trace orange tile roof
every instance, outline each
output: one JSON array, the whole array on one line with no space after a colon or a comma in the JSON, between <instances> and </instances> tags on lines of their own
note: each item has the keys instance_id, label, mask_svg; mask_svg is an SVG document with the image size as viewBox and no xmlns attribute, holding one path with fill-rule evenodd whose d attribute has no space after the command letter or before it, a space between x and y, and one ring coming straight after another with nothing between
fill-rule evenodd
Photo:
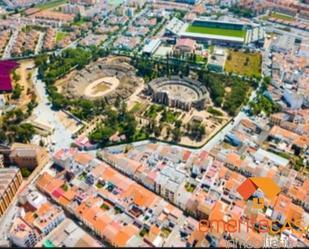
<instances>
[{"instance_id":1,"label":"orange tile roof","mask_svg":"<svg viewBox=\"0 0 309 249\"><path fill-rule=\"evenodd\" d=\"M309 179L306 179L303 184L303 188L307 190L308 188L309 190Z\"/></svg>"},{"instance_id":2,"label":"orange tile roof","mask_svg":"<svg viewBox=\"0 0 309 249\"><path fill-rule=\"evenodd\" d=\"M118 247L125 247L128 241L131 237L127 236L129 235L123 232L124 231L119 231L117 234L110 239L110 242L113 246Z\"/></svg>"},{"instance_id":3,"label":"orange tile roof","mask_svg":"<svg viewBox=\"0 0 309 249\"><path fill-rule=\"evenodd\" d=\"M288 211L288 210L292 204L292 203L291 199L287 196L282 194L280 194L271 202L273 202L274 210L283 214L286 216Z\"/></svg>"},{"instance_id":4,"label":"orange tile roof","mask_svg":"<svg viewBox=\"0 0 309 249\"><path fill-rule=\"evenodd\" d=\"M191 245L195 242L193 241L197 241L197 244L201 243L201 241L203 241L205 237L205 232L202 232L198 230L194 230L190 235L188 239L188 241Z\"/></svg>"},{"instance_id":5,"label":"orange tile roof","mask_svg":"<svg viewBox=\"0 0 309 249\"><path fill-rule=\"evenodd\" d=\"M82 217L87 223L92 225L95 230L102 236L107 226L113 221L111 217L108 215L106 215L102 209L98 207L94 207L86 209L82 216Z\"/></svg>"},{"instance_id":6,"label":"orange tile roof","mask_svg":"<svg viewBox=\"0 0 309 249\"><path fill-rule=\"evenodd\" d=\"M148 148L152 150L156 150L157 149L159 145L157 144L156 144L150 143L152 144L148 144L147 147Z\"/></svg>"},{"instance_id":7,"label":"orange tile roof","mask_svg":"<svg viewBox=\"0 0 309 249\"><path fill-rule=\"evenodd\" d=\"M101 164L97 166L90 172L95 176L93 177L100 177L106 168L107 166L105 164Z\"/></svg>"},{"instance_id":8,"label":"orange tile roof","mask_svg":"<svg viewBox=\"0 0 309 249\"><path fill-rule=\"evenodd\" d=\"M309 146L309 137L305 135L301 136L299 136L292 142L296 145L303 148L307 146Z\"/></svg>"},{"instance_id":9,"label":"orange tile roof","mask_svg":"<svg viewBox=\"0 0 309 249\"><path fill-rule=\"evenodd\" d=\"M227 155L227 163L228 163L236 167L242 167L244 163L244 161L240 159L240 156L234 153L231 153Z\"/></svg>"},{"instance_id":10,"label":"orange tile roof","mask_svg":"<svg viewBox=\"0 0 309 249\"><path fill-rule=\"evenodd\" d=\"M43 216L46 212L47 214L47 212L52 206L51 204L47 202L47 203L42 204L40 208L36 211L36 214L39 216Z\"/></svg>"},{"instance_id":11,"label":"orange tile roof","mask_svg":"<svg viewBox=\"0 0 309 249\"><path fill-rule=\"evenodd\" d=\"M229 189L227 190L232 190L237 184L237 182L233 179L229 179L229 180L225 182L224 188Z\"/></svg>"},{"instance_id":12,"label":"orange tile roof","mask_svg":"<svg viewBox=\"0 0 309 249\"><path fill-rule=\"evenodd\" d=\"M237 180L242 177L241 176L239 173L238 173L234 171L232 171L230 177L231 178Z\"/></svg>"},{"instance_id":13,"label":"orange tile roof","mask_svg":"<svg viewBox=\"0 0 309 249\"><path fill-rule=\"evenodd\" d=\"M137 234L139 230L133 225L131 224L128 225L123 227L119 233L113 238L112 244L116 246L117 247L123 247L127 245L128 240L132 238L133 236Z\"/></svg>"},{"instance_id":14,"label":"orange tile roof","mask_svg":"<svg viewBox=\"0 0 309 249\"><path fill-rule=\"evenodd\" d=\"M304 200L306 195L306 191L305 193L304 189L298 187L294 185L290 187L289 192L292 195L296 197L300 200Z\"/></svg>"},{"instance_id":15,"label":"orange tile roof","mask_svg":"<svg viewBox=\"0 0 309 249\"><path fill-rule=\"evenodd\" d=\"M70 190L64 192L62 195L63 197L70 201L72 201L74 198L76 194L76 192L75 188L73 188L69 189Z\"/></svg>"},{"instance_id":16,"label":"orange tile roof","mask_svg":"<svg viewBox=\"0 0 309 249\"><path fill-rule=\"evenodd\" d=\"M88 212L90 208L99 202L102 202L102 199L97 197L89 197L89 198L85 200L79 205L75 208L75 212L79 215L83 215L84 213Z\"/></svg>"},{"instance_id":17,"label":"orange tile roof","mask_svg":"<svg viewBox=\"0 0 309 249\"><path fill-rule=\"evenodd\" d=\"M241 121L242 125L243 125L248 128L250 129L254 129L255 127L255 126L250 120L246 119L242 119Z\"/></svg>"},{"instance_id":18,"label":"orange tile roof","mask_svg":"<svg viewBox=\"0 0 309 249\"><path fill-rule=\"evenodd\" d=\"M59 204L64 207L68 206L71 202L67 199L62 196L61 195L58 199Z\"/></svg>"},{"instance_id":19,"label":"orange tile roof","mask_svg":"<svg viewBox=\"0 0 309 249\"><path fill-rule=\"evenodd\" d=\"M55 190L59 188L64 185L65 181L61 179L54 179L45 187L45 191L50 194Z\"/></svg>"},{"instance_id":20,"label":"orange tile roof","mask_svg":"<svg viewBox=\"0 0 309 249\"><path fill-rule=\"evenodd\" d=\"M266 176L267 177L273 178L276 174L277 173L275 169L269 169Z\"/></svg>"},{"instance_id":21,"label":"orange tile roof","mask_svg":"<svg viewBox=\"0 0 309 249\"><path fill-rule=\"evenodd\" d=\"M39 188L45 189L45 188L51 181L52 180L54 179L51 175L46 172L44 174L40 176L36 182L36 186Z\"/></svg>"},{"instance_id":22,"label":"orange tile roof","mask_svg":"<svg viewBox=\"0 0 309 249\"><path fill-rule=\"evenodd\" d=\"M79 153L75 155L74 158L75 161L82 165L86 165L93 160L93 158L90 154L86 153Z\"/></svg>"},{"instance_id":23,"label":"orange tile roof","mask_svg":"<svg viewBox=\"0 0 309 249\"><path fill-rule=\"evenodd\" d=\"M187 161L189 158L191 154L191 151L185 150L183 152L183 158L181 158L185 161Z\"/></svg>"},{"instance_id":24,"label":"orange tile roof","mask_svg":"<svg viewBox=\"0 0 309 249\"><path fill-rule=\"evenodd\" d=\"M133 181L117 172L113 177L109 179L109 181L116 185L116 186L125 191L127 191L129 188L133 183Z\"/></svg>"},{"instance_id":25,"label":"orange tile roof","mask_svg":"<svg viewBox=\"0 0 309 249\"><path fill-rule=\"evenodd\" d=\"M167 215L162 212L157 219L157 220L161 221L161 222L165 220L166 216Z\"/></svg>"},{"instance_id":26,"label":"orange tile roof","mask_svg":"<svg viewBox=\"0 0 309 249\"><path fill-rule=\"evenodd\" d=\"M288 221L295 222L299 220L301 220L303 219L304 211L302 208L294 204L291 204L286 212L286 218Z\"/></svg>"},{"instance_id":27,"label":"orange tile roof","mask_svg":"<svg viewBox=\"0 0 309 249\"><path fill-rule=\"evenodd\" d=\"M219 178L220 178L224 177L229 170L227 170L229 169L225 167L221 167L219 173Z\"/></svg>"},{"instance_id":28,"label":"orange tile roof","mask_svg":"<svg viewBox=\"0 0 309 249\"><path fill-rule=\"evenodd\" d=\"M294 140L300 136L292 132L282 128L278 126L273 126L270 132L270 135L276 136L280 135L286 138L292 140Z\"/></svg>"},{"instance_id":29,"label":"orange tile roof","mask_svg":"<svg viewBox=\"0 0 309 249\"><path fill-rule=\"evenodd\" d=\"M242 208L243 207L246 205L244 201L242 200L236 200L235 205Z\"/></svg>"},{"instance_id":30,"label":"orange tile roof","mask_svg":"<svg viewBox=\"0 0 309 249\"><path fill-rule=\"evenodd\" d=\"M222 207L223 207L221 202L219 201L218 200L211 211L210 215L209 216L209 220L224 220L224 213L222 211Z\"/></svg>"},{"instance_id":31,"label":"orange tile roof","mask_svg":"<svg viewBox=\"0 0 309 249\"><path fill-rule=\"evenodd\" d=\"M111 223L106 226L103 232L103 236L109 241L113 243L115 242L115 238L120 231L121 227L122 226L118 223L114 221L114 222Z\"/></svg>"},{"instance_id":32,"label":"orange tile roof","mask_svg":"<svg viewBox=\"0 0 309 249\"><path fill-rule=\"evenodd\" d=\"M108 180L112 178L117 172L114 170L110 168L106 168L103 173L102 176L102 178Z\"/></svg>"},{"instance_id":33,"label":"orange tile roof","mask_svg":"<svg viewBox=\"0 0 309 249\"><path fill-rule=\"evenodd\" d=\"M34 213L32 212L27 212L23 218L25 222L26 221L28 224L32 224L34 222L35 218L34 217Z\"/></svg>"},{"instance_id":34,"label":"orange tile roof","mask_svg":"<svg viewBox=\"0 0 309 249\"><path fill-rule=\"evenodd\" d=\"M149 233L150 233L154 235L159 235L161 231L159 227L158 228L155 224L151 226L150 229Z\"/></svg>"},{"instance_id":35,"label":"orange tile roof","mask_svg":"<svg viewBox=\"0 0 309 249\"><path fill-rule=\"evenodd\" d=\"M158 196L154 194L150 191L144 188L137 184L133 183L123 195L124 199L125 197L129 197L133 198L133 202L142 207L151 207L154 202L158 199Z\"/></svg>"}]
</instances>

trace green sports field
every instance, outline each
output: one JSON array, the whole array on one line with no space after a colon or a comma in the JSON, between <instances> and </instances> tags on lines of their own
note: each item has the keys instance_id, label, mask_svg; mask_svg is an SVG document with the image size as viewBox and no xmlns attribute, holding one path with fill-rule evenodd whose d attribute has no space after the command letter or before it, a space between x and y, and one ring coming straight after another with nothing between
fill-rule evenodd
<instances>
[{"instance_id":1,"label":"green sports field","mask_svg":"<svg viewBox=\"0 0 309 249\"><path fill-rule=\"evenodd\" d=\"M289 21L293 21L294 19L294 17L292 16L287 15L275 12L272 12L270 16L271 17L275 18Z\"/></svg>"},{"instance_id":2,"label":"green sports field","mask_svg":"<svg viewBox=\"0 0 309 249\"><path fill-rule=\"evenodd\" d=\"M200 26L190 25L189 26L186 31L187 32L197 33L204 34L217 35L233 37L239 37L244 38L246 34L246 31L244 30L236 30L232 29L216 28Z\"/></svg>"},{"instance_id":3,"label":"green sports field","mask_svg":"<svg viewBox=\"0 0 309 249\"><path fill-rule=\"evenodd\" d=\"M67 3L69 1L65 0L51 0L53 1L49 1L36 5L36 7L42 10L50 9L55 8L59 6Z\"/></svg>"}]
</instances>

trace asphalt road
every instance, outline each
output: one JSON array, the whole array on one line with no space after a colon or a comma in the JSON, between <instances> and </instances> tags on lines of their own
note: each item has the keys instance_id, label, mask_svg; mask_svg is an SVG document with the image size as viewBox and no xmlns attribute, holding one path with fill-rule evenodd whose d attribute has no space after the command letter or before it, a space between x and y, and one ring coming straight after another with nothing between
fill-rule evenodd
<instances>
[{"instance_id":1,"label":"asphalt road","mask_svg":"<svg viewBox=\"0 0 309 249\"><path fill-rule=\"evenodd\" d=\"M20 30L15 30L11 36L9 41L7 45L3 54L3 57L1 58L5 59L10 58L12 48L17 38L19 31Z\"/></svg>"}]
</instances>

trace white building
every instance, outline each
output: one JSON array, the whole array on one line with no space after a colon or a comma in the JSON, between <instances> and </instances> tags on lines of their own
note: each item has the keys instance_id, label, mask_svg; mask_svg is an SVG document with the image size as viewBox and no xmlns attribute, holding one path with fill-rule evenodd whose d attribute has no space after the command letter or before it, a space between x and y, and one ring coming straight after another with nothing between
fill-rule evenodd
<instances>
[{"instance_id":1,"label":"white building","mask_svg":"<svg viewBox=\"0 0 309 249\"><path fill-rule=\"evenodd\" d=\"M45 207L41 206L41 210L46 210L42 216L37 217L33 224L42 234L46 235L48 234L55 228L65 219L65 215L63 211L60 207L52 205L48 203L49 204L45 204Z\"/></svg>"},{"instance_id":2,"label":"white building","mask_svg":"<svg viewBox=\"0 0 309 249\"><path fill-rule=\"evenodd\" d=\"M47 198L41 194L41 193L37 191L29 190L23 195L19 198L20 203L24 204L29 203L33 208L38 209L44 204L47 202Z\"/></svg>"},{"instance_id":3,"label":"white building","mask_svg":"<svg viewBox=\"0 0 309 249\"><path fill-rule=\"evenodd\" d=\"M161 40L158 38L152 40L144 46L143 51L144 54L148 54L151 55L155 53L161 44Z\"/></svg>"},{"instance_id":4,"label":"white building","mask_svg":"<svg viewBox=\"0 0 309 249\"><path fill-rule=\"evenodd\" d=\"M13 244L20 247L34 247L36 244L38 240L38 233L32 228L22 219L19 217L15 219L15 220L10 231L9 236L10 239Z\"/></svg>"}]
</instances>

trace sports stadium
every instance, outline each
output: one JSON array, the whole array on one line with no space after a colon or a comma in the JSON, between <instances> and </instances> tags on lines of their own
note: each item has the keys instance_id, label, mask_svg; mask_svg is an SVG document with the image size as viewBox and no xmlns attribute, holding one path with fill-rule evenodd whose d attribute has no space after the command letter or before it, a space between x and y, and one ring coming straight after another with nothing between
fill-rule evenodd
<instances>
[{"instance_id":1,"label":"sports stadium","mask_svg":"<svg viewBox=\"0 0 309 249\"><path fill-rule=\"evenodd\" d=\"M257 42L264 39L265 33L263 29L260 25L253 23L249 23L220 21L201 19L196 19L190 23L185 23L175 18L167 25L169 33L182 38L188 38L193 39L199 42L210 42L215 45L232 46L242 46L248 44Z\"/></svg>"},{"instance_id":2,"label":"sports stadium","mask_svg":"<svg viewBox=\"0 0 309 249\"><path fill-rule=\"evenodd\" d=\"M181 78L177 76L174 76L169 78L165 77L156 79L148 83L148 94L152 96L152 101L158 103L188 111L193 107L197 109L201 109L205 108L206 103L209 98L208 92L205 86L201 82L197 81L187 78Z\"/></svg>"}]
</instances>

